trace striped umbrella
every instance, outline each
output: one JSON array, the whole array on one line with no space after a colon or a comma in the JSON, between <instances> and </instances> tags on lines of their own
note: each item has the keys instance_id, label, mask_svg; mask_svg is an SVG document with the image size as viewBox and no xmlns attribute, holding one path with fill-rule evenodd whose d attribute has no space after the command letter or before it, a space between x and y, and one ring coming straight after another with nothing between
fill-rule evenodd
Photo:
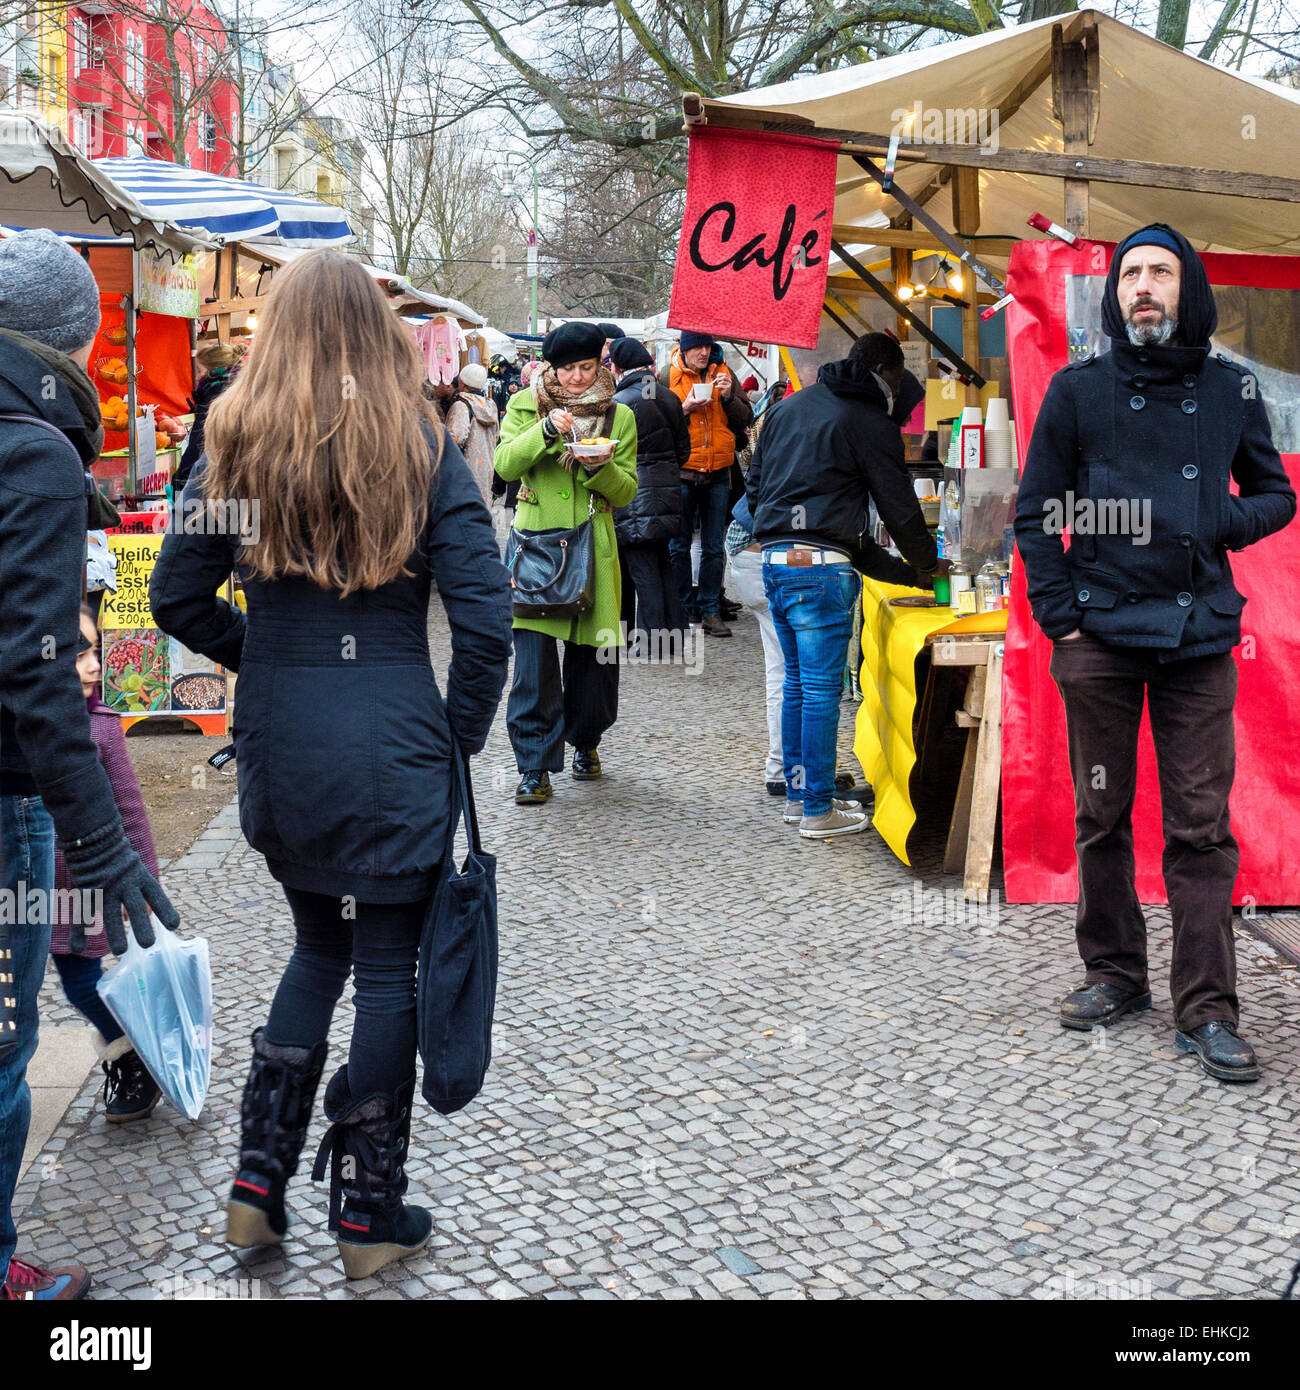
<instances>
[{"instance_id":1,"label":"striped umbrella","mask_svg":"<svg viewBox=\"0 0 1300 1390\"><path fill-rule=\"evenodd\" d=\"M351 240L354 235L341 208L295 194L144 157L108 157L93 161L95 167L157 217L231 241L257 241L305 248L337 245Z\"/></svg>"}]
</instances>

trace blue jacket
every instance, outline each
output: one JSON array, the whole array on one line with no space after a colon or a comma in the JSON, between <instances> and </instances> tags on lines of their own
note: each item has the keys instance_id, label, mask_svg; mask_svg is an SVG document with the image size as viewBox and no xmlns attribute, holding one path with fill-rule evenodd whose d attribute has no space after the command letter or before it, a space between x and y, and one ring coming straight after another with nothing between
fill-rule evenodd
<instances>
[{"instance_id":1,"label":"blue jacket","mask_svg":"<svg viewBox=\"0 0 1300 1390\"><path fill-rule=\"evenodd\" d=\"M248 617L214 595L236 563L239 536L168 533L152 577L149 597L157 624L185 645L239 672L234 738L238 758L240 821L248 842L266 857L271 873L286 886L373 902L413 902L429 894L443 853L448 825L451 729L466 756L482 750L503 689L511 647L511 610L506 576L482 495L457 447L447 437L431 487L428 523L405 577L343 598L300 577L263 581L243 577ZM432 671L426 617L433 582L450 623L452 653L444 702ZM201 460L185 491L184 504L201 497L206 460Z\"/></svg>"},{"instance_id":2,"label":"blue jacket","mask_svg":"<svg viewBox=\"0 0 1300 1390\"><path fill-rule=\"evenodd\" d=\"M1272 437L1257 382L1246 369L1202 346L1136 346L1113 337L1109 353L1069 365L1053 377L1036 419L1017 501L1016 532L1035 620L1050 639L1079 628L1116 647L1155 649L1163 661L1227 652L1240 641L1244 598L1234 586L1228 555L1284 527L1295 514L1296 500ZM1071 548L1063 549L1062 529L1071 529ZM1229 478L1237 480L1239 496L1229 495Z\"/></svg>"}]
</instances>

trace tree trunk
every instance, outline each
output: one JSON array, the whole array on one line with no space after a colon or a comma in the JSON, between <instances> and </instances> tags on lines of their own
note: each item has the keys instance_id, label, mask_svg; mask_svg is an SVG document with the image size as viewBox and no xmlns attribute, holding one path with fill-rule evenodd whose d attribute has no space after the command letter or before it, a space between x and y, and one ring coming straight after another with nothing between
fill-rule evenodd
<instances>
[{"instance_id":1,"label":"tree trunk","mask_svg":"<svg viewBox=\"0 0 1300 1390\"><path fill-rule=\"evenodd\" d=\"M1181 51L1185 47L1190 4L1190 0L1160 0L1160 5L1155 38Z\"/></svg>"},{"instance_id":2,"label":"tree trunk","mask_svg":"<svg viewBox=\"0 0 1300 1390\"><path fill-rule=\"evenodd\" d=\"M1021 15L1021 21L1026 22L1077 11L1077 0L1025 0Z\"/></svg>"}]
</instances>

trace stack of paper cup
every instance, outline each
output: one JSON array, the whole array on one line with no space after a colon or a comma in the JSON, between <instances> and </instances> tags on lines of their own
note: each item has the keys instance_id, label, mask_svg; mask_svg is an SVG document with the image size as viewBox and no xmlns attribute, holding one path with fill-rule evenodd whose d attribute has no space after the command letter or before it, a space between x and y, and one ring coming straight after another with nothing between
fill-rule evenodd
<instances>
[{"instance_id":1,"label":"stack of paper cup","mask_svg":"<svg viewBox=\"0 0 1300 1390\"><path fill-rule=\"evenodd\" d=\"M999 397L991 397L988 402L988 411L984 434L985 462L987 467L1011 467L1014 459L1007 400Z\"/></svg>"},{"instance_id":2,"label":"stack of paper cup","mask_svg":"<svg viewBox=\"0 0 1300 1390\"><path fill-rule=\"evenodd\" d=\"M963 433L971 427L978 431L982 431L983 427L982 411L979 405L969 405L964 407L958 426L958 430ZM957 466L965 468L972 465L959 449ZM965 440L961 443L964 447Z\"/></svg>"}]
</instances>

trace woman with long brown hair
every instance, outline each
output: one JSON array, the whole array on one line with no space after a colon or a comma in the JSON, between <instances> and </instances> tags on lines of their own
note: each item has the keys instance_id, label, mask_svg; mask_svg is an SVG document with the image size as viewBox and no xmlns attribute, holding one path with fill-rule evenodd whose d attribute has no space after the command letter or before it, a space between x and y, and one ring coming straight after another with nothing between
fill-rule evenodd
<instances>
[{"instance_id":1,"label":"woman with long brown hair","mask_svg":"<svg viewBox=\"0 0 1300 1390\"><path fill-rule=\"evenodd\" d=\"M208 417L206 453L185 490L182 528L166 537L150 587L157 624L190 647L239 672L236 728L241 827L287 895L297 939L265 1026L254 1033L252 1066L243 1097L241 1154L227 1213L227 1239L238 1246L279 1243L286 1231L285 1187L296 1166L324 1067L329 1020L351 970L356 1011L348 1062L330 1080L324 1101L333 1155L330 1218L349 1278L364 1275L425 1245L432 1225L428 1212L403 1204L416 1053L415 980L419 933L447 839L451 758L481 751L504 685L510 644L508 588L487 509L461 454L433 421L420 390L422 367L413 341L358 263L326 250L277 272L254 353ZM451 626L452 654L444 703L431 668L426 622L432 580ZM248 619L213 594L234 567L243 577ZM243 534L220 524L242 511Z\"/></svg>"}]
</instances>

